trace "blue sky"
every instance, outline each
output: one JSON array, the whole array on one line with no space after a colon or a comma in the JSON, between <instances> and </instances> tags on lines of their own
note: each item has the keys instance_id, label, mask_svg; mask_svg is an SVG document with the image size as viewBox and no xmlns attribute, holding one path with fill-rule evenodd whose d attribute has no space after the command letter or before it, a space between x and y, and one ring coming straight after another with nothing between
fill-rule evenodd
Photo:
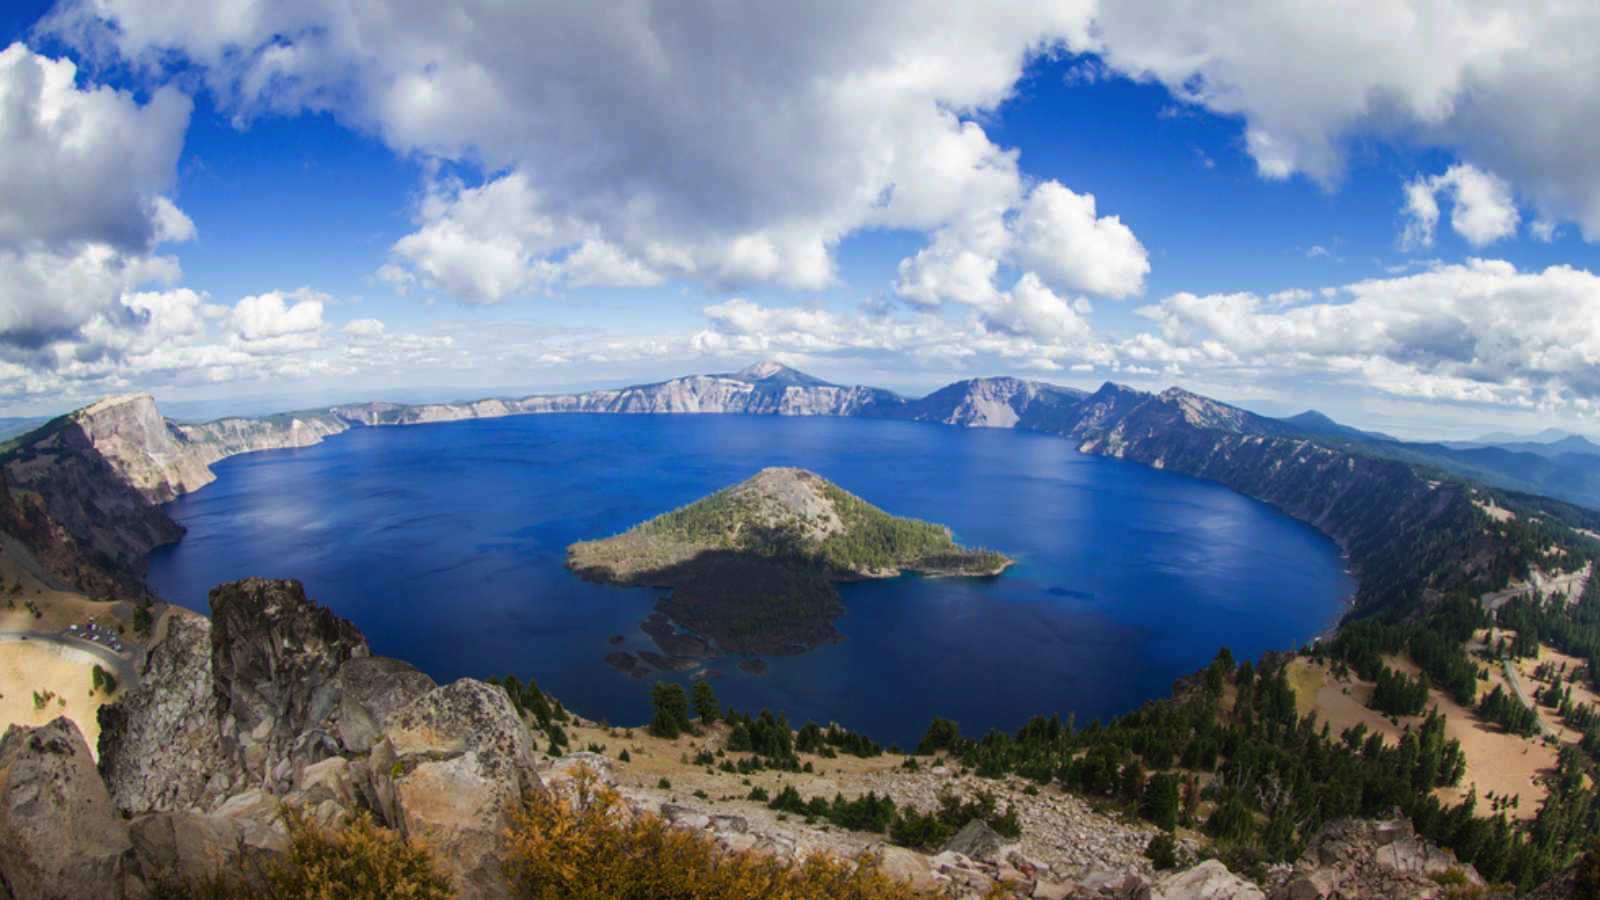
<instances>
[{"instance_id":1,"label":"blue sky","mask_svg":"<svg viewBox=\"0 0 1600 900\"><path fill-rule=\"evenodd\" d=\"M671 66L615 49L626 23L584 22L574 10L534 9L513 23L469 3L463 32L319 17L343 4L281 4L212 24L203 6L110 0L10 6L0 14L0 47L19 42L0 78L22 100L0 114L48 123L57 106L116 123L88 138L148 151L74 156L67 137L41 125L0 151L0 184L26 185L43 211L107 204L106 218L148 214L145 239L102 247L94 210L48 232L23 222L0 230L0 266L41 275L0 297L0 412L38 415L128 388L205 410L592 386L730 368L771 355L829 377L920 392L961 376L1008 373L1090 387L1109 378L1147 388L1179 384L1273 414L1316 406L1354 423L1407 434L1467 435L1488 426L1593 430L1600 334L1595 248L1583 235L1600 223L1600 166L1517 146L1529 108L1571 121L1586 109L1556 107L1557 90L1489 84L1485 60L1382 65L1393 43L1335 34L1338 24L1274 14L1260 36L1170 48L1118 10L1054 13L1006 32L998 25L817 8L807 30L850 29L854 55L697 4L659 6L636 23ZM507 61L491 43L521 28L558 32L574 46L572 60ZM71 90L28 94L24 74L67 59L79 66ZM1591 30L1537 17L1504 44L1575 39ZM1306 72L1283 34L1313 42L1327 69ZM38 160L60 159L59 181L103 188L41 187ZM1431 240L1419 240L1415 195L1434 198ZM161 93L193 103L186 119L154 113ZM583 41L607 48L622 63L602 72ZM945 263L958 256L991 274L975 282ZM1412 22L1419 35L1473 24ZM87 280L51 280L72 259ZM120 92L109 110L89 103L104 88ZM1200 34L1228 34L1229 21L1202 21ZM1338 86L1360 64L1376 80ZM169 206L193 228L158 225ZM773 74L762 53L796 70Z\"/></svg>"}]
</instances>

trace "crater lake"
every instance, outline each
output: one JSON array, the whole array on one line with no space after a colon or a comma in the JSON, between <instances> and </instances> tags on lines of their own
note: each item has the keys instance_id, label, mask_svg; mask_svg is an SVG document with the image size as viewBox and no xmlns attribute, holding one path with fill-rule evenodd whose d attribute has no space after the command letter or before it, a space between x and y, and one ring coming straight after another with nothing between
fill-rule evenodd
<instances>
[{"instance_id":1,"label":"crater lake","mask_svg":"<svg viewBox=\"0 0 1600 900\"><path fill-rule=\"evenodd\" d=\"M1336 621L1354 587L1334 544L1309 526L1214 483L1076 451L1066 439L1021 432L846 418L568 414L536 415L401 427L356 428L313 447L246 454L213 465L218 480L166 507L188 534L150 555L149 584L167 600L205 613L211 586L250 575L301 579L312 597L362 628L375 653L408 660L438 681L506 674L529 677L582 716L635 727L649 720L649 686L658 678L688 683L692 673L655 673L639 681L603 661L610 651L655 649L640 628L658 593L583 582L564 567L567 544L608 536L774 466L806 467L891 513L946 524L961 544L994 548L1018 560L1002 576L986 579L905 577L843 584L842 641L797 656L767 657L765 675L747 674L729 656L705 663L724 707L787 713L791 724L837 722L887 744L914 745L934 715L956 719L965 734L1020 727L1031 714L1075 715L1080 726L1167 694L1174 679L1200 669L1224 645L1241 658L1304 644Z\"/></svg>"}]
</instances>

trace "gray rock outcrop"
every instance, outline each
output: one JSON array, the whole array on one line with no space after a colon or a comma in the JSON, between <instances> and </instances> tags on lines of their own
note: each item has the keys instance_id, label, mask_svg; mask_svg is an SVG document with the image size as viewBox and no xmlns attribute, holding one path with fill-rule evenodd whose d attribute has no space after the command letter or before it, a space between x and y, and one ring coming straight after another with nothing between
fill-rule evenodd
<instances>
[{"instance_id":1,"label":"gray rock outcrop","mask_svg":"<svg viewBox=\"0 0 1600 900\"><path fill-rule=\"evenodd\" d=\"M220 585L209 594L213 617L211 671L220 707L222 744L248 778L280 793L292 769L340 753L333 720L340 705L338 671L349 660L371 656L365 640L352 624L308 600L299 582L256 578Z\"/></svg>"},{"instance_id":2,"label":"gray rock outcrop","mask_svg":"<svg viewBox=\"0 0 1600 900\"><path fill-rule=\"evenodd\" d=\"M424 840L465 897L503 895L499 864L504 831L527 794L543 789L535 768L533 738L502 689L469 678L441 687L403 661L373 657L358 629L308 599L298 582L251 579L220 586L211 593L214 621L175 610L149 654L139 685L102 711L101 764L106 807L134 817L122 833L135 871L150 877L201 878L220 869L259 873L266 859L287 849L287 835L279 812L287 806L321 827L335 827L368 810L383 825Z\"/></svg>"},{"instance_id":3,"label":"gray rock outcrop","mask_svg":"<svg viewBox=\"0 0 1600 900\"><path fill-rule=\"evenodd\" d=\"M0 740L0 877L0 884L7 896L19 898L109 898L123 895L133 859L131 840L95 767L83 736L72 721L62 716L39 728L12 725Z\"/></svg>"},{"instance_id":4,"label":"gray rock outcrop","mask_svg":"<svg viewBox=\"0 0 1600 900\"><path fill-rule=\"evenodd\" d=\"M1224 864L1216 860L1208 860L1188 870L1167 876L1159 880L1149 891L1150 900L1265 900L1265 894L1254 884L1229 871Z\"/></svg>"},{"instance_id":5,"label":"gray rock outcrop","mask_svg":"<svg viewBox=\"0 0 1600 900\"><path fill-rule=\"evenodd\" d=\"M339 667L337 681L339 700L337 712L337 735L346 752L365 753L378 741L394 714L436 686L433 680L406 662L391 657L354 657Z\"/></svg>"},{"instance_id":6,"label":"gray rock outcrop","mask_svg":"<svg viewBox=\"0 0 1600 900\"><path fill-rule=\"evenodd\" d=\"M1484 882L1472 866L1458 862L1454 855L1419 838L1408 818L1400 816L1387 820L1343 819L1328 824L1309 844L1286 881L1272 892L1275 900L1320 900L1326 898L1435 897L1445 897L1448 890L1431 876L1459 873L1468 884L1481 886Z\"/></svg>"},{"instance_id":7,"label":"gray rock outcrop","mask_svg":"<svg viewBox=\"0 0 1600 900\"><path fill-rule=\"evenodd\" d=\"M409 837L423 839L455 878L458 890L469 896L496 897L507 895L500 864L505 831L527 794L543 789L535 770L535 750L530 732L514 710L505 691L476 680L463 679L430 691L397 712L370 756L371 781L383 821Z\"/></svg>"},{"instance_id":8,"label":"gray rock outcrop","mask_svg":"<svg viewBox=\"0 0 1600 900\"><path fill-rule=\"evenodd\" d=\"M1002 857L1008 842L984 821L976 818L969 822L947 841L941 848L941 852L957 852L973 860L992 861Z\"/></svg>"},{"instance_id":9,"label":"gray rock outcrop","mask_svg":"<svg viewBox=\"0 0 1600 900\"><path fill-rule=\"evenodd\" d=\"M212 625L206 618L180 609L171 609L165 621L165 631L149 649L136 687L124 692L117 703L100 708L99 768L118 809L129 814L211 808L240 780L240 769L223 751L219 725L220 709L211 673Z\"/></svg>"}]
</instances>

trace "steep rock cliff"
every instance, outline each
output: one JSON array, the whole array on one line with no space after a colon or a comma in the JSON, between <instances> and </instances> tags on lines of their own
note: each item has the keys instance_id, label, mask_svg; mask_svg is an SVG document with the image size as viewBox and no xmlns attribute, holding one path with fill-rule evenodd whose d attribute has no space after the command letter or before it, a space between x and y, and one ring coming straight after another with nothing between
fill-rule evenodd
<instances>
[{"instance_id":1,"label":"steep rock cliff","mask_svg":"<svg viewBox=\"0 0 1600 900\"><path fill-rule=\"evenodd\" d=\"M188 458L203 467L230 456L263 450L305 447L320 443L324 438L348 430L350 423L327 410L305 413L282 414L263 418L246 418L232 417L199 424L176 424L171 427L181 439ZM213 478L206 467L204 484Z\"/></svg>"},{"instance_id":2,"label":"steep rock cliff","mask_svg":"<svg viewBox=\"0 0 1600 900\"><path fill-rule=\"evenodd\" d=\"M41 576L93 595L143 596L145 558L153 548L178 539L183 531L158 505L204 486L214 479L208 464L237 453L310 444L349 426L329 414L222 420L202 425L180 425L165 420L149 394L133 394L103 399L9 442L0 459L0 530L27 546Z\"/></svg>"},{"instance_id":3,"label":"steep rock cliff","mask_svg":"<svg viewBox=\"0 0 1600 900\"><path fill-rule=\"evenodd\" d=\"M162 634L149 648L137 685L124 692L117 702L100 708L99 769L119 810L132 814L177 810L213 808L241 779L238 767L223 751L219 724L221 708L211 674L211 623L205 617L176 608L168 614Z\"/></svg>"},{"instance_id":4,"label":"steep rock cliff","mask_svg":"<svg viewBox=\"0 0 1600 900\"><path fill-rule=\"evenodd\" d=\"M365 639L355 627L309 599L298 582L252 579L218 586L211 594L214 622L175 610L136 687L101 712L100 769L115 807L130 818L135 868L146 876L201 875L252 854L275 854L285 847L279 807L295 808L323 826L335 825L366 809L382 824L427 839L464 896L502 896L498 864L505 829L525 794L541 790L531 737L503 689L467 678L441 688L404 663L370 656Z\"/></svg>"},{"instance_id":5,"label":"steep rock cliff","mask_svg":"<svg viewBox=\"0 0 1600 900\"><path fill-rule=\"evenodd\" d=\"M211 673L221 716L223 749L251 782L273 789L294 769L340 753L334 718L340 706L338 672L347 661L372 655L363 637L352 624L308 600L299 582L252 578L215 587L208 596L212 614Z\"/></svg>"},{"instance_id":6,"label":"steep rock cliff","mask_svg":"<svg viewBox=\"0 0 1600 900\"><path fill-rule=\"evenodd\" d=\"M1428 479L1406 463L1360 454L1289 435L1284 424L1177 389L1136 399L1134 391L1101 389L1102 401L1063 432L1079 441L1080 451L1117 457L1216 481L1238 492L1270 504L1326 533L1342 547L1358 577L1357 611L1406 606L1424 601L1431 591L1471 583L1486 570L1484 548L1458 542L1440 542L1438 535L1481 535L1468 492L1461 484Z\"/></svg>"},{"instance_id":7,"label":"steep rock cliff","mask_svg":"<svg viewBox=\"0 0 1600 900\"><path fill-rule=\"evenodd\" d=\"M893 417L968 427L1021 428L1038 428L1046 425L1067 410L1074 407L1086 396L1083 392L1044 383L1007 377L973 379L952 384L921 399L906 403L903 408L893 411Z\"/></svg>"},{"instance_id":8,"label":"steep rock cliff","mask_svg":"<svg viewBox=\"0 0 1600 900\"><path fill-rule=\"evenodd\" d=\"M18 440L0 461L12 508L9 518L15 536L31 535L32 548L51 575L80 591L143 595L144 558L151 548L177 539L183 532L155 503L164 495L192 484L193 472L168 454L173 438L147 394L103 401L57 420Z\"/></svg>"}]
</instances>

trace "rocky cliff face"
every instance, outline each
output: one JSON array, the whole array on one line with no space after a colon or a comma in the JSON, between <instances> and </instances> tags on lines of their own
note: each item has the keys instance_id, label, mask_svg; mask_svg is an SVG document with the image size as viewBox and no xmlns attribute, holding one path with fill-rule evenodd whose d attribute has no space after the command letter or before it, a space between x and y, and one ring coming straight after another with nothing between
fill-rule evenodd
<instances>
[{"instance_id":1,"label":"rocky cliff face","mask_svg":"<svg viewBox=\"0 0 1600 900\"><path fill-rule=\"evenodd\" d=\"M158 410L150 394L134 394L104 399L72 414L72 418L86 439L112 466L129 486L154 503L165 502L210 482L213 477L203 460L193 453L176 428L168 423Z\"/></svg>"},{"instance_id":2,"label":"rocky cliff face","mask_svg":"<svg viewBox=\"0 0 1600 900\"><path fill-rule=\"evenodd\" d=\"M1007 377L974 379L955 383L891 412L892 417L967 427L1033 428L1048 421L1063 410L1077 405L1086 395L1082 392L1047 384Z\"/></svg>"},{"instance_id":3,"label":"rocky cliff face","mask_svg":"<svg viewBox=\"0 0 1600 900\"><path fill-rule=\"evenodd\" d=\"M666 414L720 413L763 415L824 415L839 416L888 414L906 404L902 397L876 388L834 385L775 363L759 363L737 373L687 376L653 384L558 395L538 395L515 399L491 399L464 403L408 405L381 402L340 406L328 411L339 420L368 426L409 424L544 413Z\"/></svg>"},{"instance_id":4,"label":"rocky cliff face","mask_svg":"<svg viewBox=\"0 0 1600 900\"><path fill-rule=\"evenodd\" d=\"M11 499L8 534L27 541L48 577L81 591L139 596L145 593L142 581L145 555L154 547L177 539L183 531L153 503L177 481L184 486L193 474L167 457L173 438L146 395L105 401L50 423L0 459L5 484Z\"/></svg>"},{"instance_id":5,"label":"rocky cliff face","mask_svg":"<svg viewBox=\"0 0 1600 900\"><path fill-rule=\"evenodd\" d=\"M211 623L207 618L175 608L166 617L164 631L148 650L137 686L127 689L117 703L100 708L99 768L117 808L127 814L212 808L241 781L239 768L222 748L221 706L211 673Z\"/></svg>"},{"instance_id":6,"label":"rocky cliff face","mask_svg":"<svg viewBox=\"0 0 1600 900\"><path fill-rule=\"evenodd\" d=\"M338 671L349 660L371 656L366 642L354 625L309 601L299 583L255 578L218 586L208 594L212 613L210 670L221 719L222 748L246 779L274 791L284 785L293 771L341 752L333 720L340 707Z\"/></svg>"},{"instance_id":7,"label":"rocky cliff face","mask_svg":"<svg viewBox=\"0 0 1600 900\"><path fill-rule=\"evenodd\" d=\"M844 416L873 415L898 409L905 402L895 394L875 388L793 383L788 378L774 377L754 382L732 376L701 374L650 385L613 390L598 390L582 394L526 398L516 403L520 412L661 413L725 413L798 416L813 415Z\"/></svg>"},{"instance_id":8,"label":"rocky cliff face","mask_svg":"<svg viewBox=\"0 0 1600 900\"><path fill-rule=\"evenodd\" d=\"M1211 480L1268 503L1324 532L1341 546L1359 578L1358 607L1369 609L1419 602L1431 591L1478 577L1484 569L1482 549L1463 542L1440 545L1439 534L1482 534L1467 492L1461 485L1429 480L1407 464L1325 445L1294 435L1281 423L1178 390L1148 396L1109 386L1088 400L1079 420L1060 422L1060 433L1078 440L1080 451L1122 458Z\"/></svg>"},{"instance_id":9,"label":"rocky cliff face","mask_svg":"<svg viewBox=\"0 0 1600 900\"><path fill-rule=\"evenodd\" d=\"M205 876L219 865L237 867L246 855L282 853L285 835L277 810L286 804L325 826L345 822L358 811L371 811L381 824L427 840L465 897L503 896L498 863L504 831L526 794L543 789L534 764L532 737L501 689L467 678L441 688L403 662L372 657L359 630L308 599L298 582L252 579L220 586L211 593L214 621L174 611L161 641L152 647L138 686L101 712L100 777L90 777L108 797L93 821L114 823L128 852L121 872L146 880L164 875ZM116 843L99 841L70 854L88 853ZM0 793L4 788L4 747L0 745ZM109 890L88 896L120 896Z\"/></svg>"},{"instance_id":10,"label":"rocky cliff face","mask_svg":"<svg viewBox=\"0 0 1600 900\"><path fill-rule=\"evenodd\" d=\"M200 424L175 424L170 427L180 436L189 457L204 466L230 456L263 450L305 447L319 443L325 438L348 430L350 422L327 411L316 412L284 414L265 418L227 418ZM209 483L212 477L207 467L204 483Z\"/></svg>"},{"instance_id":11,"label":"rocky cliff face","mask_svg":"<svg viewBox=\"0 0 1600 900\"><path fill-rule=\"evenodd\" d=\"M158 505L201 487L215 479L208 464L239 452L306 445L349 426L329 415L231 419L195 426L174 424L163 418L149 394L135 394L108 398L60 418L21 438L0 459L0 531L25 544L41 577L93 595L144 596L144 559L153 548L180 538L182 530Z\"/></svg>"}]
</instances>

